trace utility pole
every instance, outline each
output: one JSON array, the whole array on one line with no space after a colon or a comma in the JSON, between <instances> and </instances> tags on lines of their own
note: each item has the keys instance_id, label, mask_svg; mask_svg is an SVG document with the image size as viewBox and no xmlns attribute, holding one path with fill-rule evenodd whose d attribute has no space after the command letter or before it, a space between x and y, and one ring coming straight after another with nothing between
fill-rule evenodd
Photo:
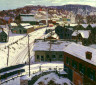
<instances>
[{"instance_id":1,"label":"utility pole","mask_svg":"<svg viewBox=\"0 0 96 85\"><path fill-rule=\"evenodd\" d=\"M28 51L29 63L29 78L30 76L30 51L29 40L29 34L28 36Z\"/></svg>"},{"instance_id":2,"label":"utility pole","mask_svg":"<svg viewBox=\"0 0 96 85\"><path fill-rule=\"evenodd\" d=\"M46 9L46 24L48 27L48 9Z\"/></svg>"},{"instance_id":3,"label":"utility pole","mask_svg":"<svg viewBox=\"0 0 96 85\"><path fill-rule=\"evenodd\" d=\"M8 67L9 57L9 46L7 46L8 48L8 54L7 61L7 65Z\"/></svg>"},{"instance_id":4,"label":"utility pole","mask_svg":"<svg viewBox=\"0 0 96 85\"><path fill-rule=\"evenodd\" d=\"M49 51L51 51L51 46L52 46L51 42L51 38L50 40L50 46ZM52 38L52 30L51 31L50 35L51 34L50 38L51 36Z\"/></svg>"},{"instance_id":5,"label":"utility pole","mask_svg":"<svg viewBox=\"0 0 96 85\"><path fill-rule=\"evenodd\" d=\"M9 38L10 30L10 26L8 24L8 39L7 39L9 42Z\"/></svg>"}]
</instances>

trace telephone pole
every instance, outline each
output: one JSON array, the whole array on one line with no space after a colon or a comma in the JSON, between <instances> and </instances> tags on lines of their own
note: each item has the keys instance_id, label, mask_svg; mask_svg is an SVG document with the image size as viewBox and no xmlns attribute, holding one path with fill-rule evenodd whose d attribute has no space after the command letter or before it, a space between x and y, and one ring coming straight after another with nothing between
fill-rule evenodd
<instances>
[{"instance_id":1,"label":"telephone pole","mask_svg":"<svg viewBox=\"0 0 96 85\"><path fill-rule=\"evenodd\" d=\"M8 54L7 61L7 65L8 67L9 57L9 46L7 46L8 48Z\"/></svg>"},{"instance_id":2,"label":"telephone pole","mask_svg":"<svg viewBox=\"0 0 96 85\"><path fill-rule=\"evenodd\" d=\"M29 63L29 78L30 76L30 51L29 40L29 34L28 36L28 51Z\"/></svg>"}]
</instances>

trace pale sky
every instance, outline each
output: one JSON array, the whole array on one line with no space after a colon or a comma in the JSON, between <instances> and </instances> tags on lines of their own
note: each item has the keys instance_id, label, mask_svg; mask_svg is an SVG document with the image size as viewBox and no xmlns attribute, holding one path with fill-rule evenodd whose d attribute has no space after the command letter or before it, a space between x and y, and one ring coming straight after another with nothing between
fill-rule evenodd
<instances>
[{"instance_id":1,"label":"pale sky","mask_svg":"<svg viewBox=\"0 0 96 85\"><path fill-rule=\"evenodd\" d=\"M28 5L42 5L45 6L43 5L48 6L58 6L68 4L77 4L88 5L95 6L96 8L96 0L0 0L0 10L13 9L18 7L22 7Z\"/></svg>"}]
</instances>

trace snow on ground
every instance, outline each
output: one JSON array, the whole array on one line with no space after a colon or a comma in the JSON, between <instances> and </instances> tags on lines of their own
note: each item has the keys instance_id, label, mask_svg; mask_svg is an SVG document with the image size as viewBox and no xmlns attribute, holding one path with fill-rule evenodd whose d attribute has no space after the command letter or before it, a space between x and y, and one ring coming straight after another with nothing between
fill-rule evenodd
<instances>
[{"instance_id":1,"label":"snow on ground","mask_svg":"<svg viewBox=\"0 0 96 85\"><path fill-rule=\"evenodd\" d=\"M56 61L58 62L53 62L49 63L51 62L47 62L43 63L45 62L39 63L41 62L33 64L30 66L31 74L34 72L38 72L39 70L40 65L41 66L41 70L44 71L50 70L48 69L51 68L53 69L56 68L57 65L57 69L58 71L60 67L61 68L63 69L64 65L63 66L63 62ZM27 74L29 72L28 68L29 70L29 66L28 65L24 67Z\"/></svg>"},{"instance_id":2,"label":"snow on ground","mask_svg":"<svg viewBox=\"0 0 96 85\"><path fill-rule=\"evenodd\" d=\"M90 47L96 49L96 44L93 44L88 47Z\"/></svg>"},{"instance_id":3,"label":"snow on ground","mask_svg":"<svg viewBox=\"0 0 96 85\"><path fill-rule=\"evenodd\" d=\"M55 73L51 73L49 74L44 76L40 78L36 81L34 85L40 85L37 83L42 82L44 82L44 85L47 85L50 80L52 80L57 84L64 85L64 83L68 83L66 84L71 85L70 82L70 80L66 78L59 78L58 75L55 74Z\"/></svg>"},{"instance_id":4,"label":"snow on ground","mask_svg":"<svg viewBox=\"0 0 96 85\"><path fill-rule=\"evenodd\" d=\"M10 32L9 35L9 41L5 43L0 43L0 47L2 48L9 45L10 44L18 40L26 35L27 34L14 34Z\"/></svg>"},{"instance_id":5,"label":"snow on ground","mask_svg":"<svg viewBox=\"0 0 96 85\"><path fill-rule=\"evenodd\" d=\"M20 77L16 77L18 78L15 78L2 84L0 84L0 85L20 85ZM13 83L14 83L15 84L13 84Z\"/></svg>"},{"instance_id":6,"label":"snow on ground","mask_svg":"<svg viewBox=\"0 0 96 85\"><path fill-rule=\"evenodd\" d=\"M33 64L30 66L30 70L31 76L29 78L29 65L28 65L24 67L25 71L26 72L22 75L26 75L20 78L24 80L26 79L31 80L32 77L38 74L39 74L40 74L39 69L40 71L40 65L41 67L41 71L48 71L50 67L53 71L55 67L56 68L57 68L58 71L60 67L61 68L63 69L64 65L63 62L62 62L56 61L58 62L50 62L52 63L48 62L43 63L45 62L43 62L39 63L41 62ZM37 74L33 74L33 73L37 73Z\"/></svg>"},{"instance_id":7,"label":"snow on ground","mask_svg":"<svg viewBox=\"0 0 96 85\"><path fill-rule=\"evenodd\" d=\"M26 35L26 37L21 40L20 40L16 43L12 44L14 45L9 46L9 64L8 62L9 66L18 64L23 63L25 63L26 60L28 60L28 46L27 48L28 44L28 38ZM8 48L6 47L4 47L15 41L25 36L25 35L14 34L10 33L9 42L7 43L0 43L0 68L6 67L7 65L8 50ZM34 40L42 37L45 36L45 30L48 28L49 30L49 27L46 27L41 29L40 29L33 32L29 34L30 36L29 40L30 44L30 52L32 61L30 62L34 62L34 52L31 50L33 50Z\"/></svg>"}]
</instances>

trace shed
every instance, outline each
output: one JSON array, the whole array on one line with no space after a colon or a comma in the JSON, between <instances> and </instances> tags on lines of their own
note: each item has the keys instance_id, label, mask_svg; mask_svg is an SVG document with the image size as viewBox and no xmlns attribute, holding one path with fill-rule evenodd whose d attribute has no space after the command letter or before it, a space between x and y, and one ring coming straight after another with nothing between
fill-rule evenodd
<instances>
[{"instance_id":1,"label":"shed","mask_svg":"<svg viewBox=\"0 0 96 85\"><path fill-rule=\"evenodd\" d=\"M16 28L11 29L12 33L20 34L24 34L27 33L27 30L23 27L19 25L20 26L14 27Z\"/></svg>"},{"instance_id":2,"label":"shed","mask_svg":"<svg viewBox=\"0 0 96 85\"><path fill-rule=\"evenodd\" d=\"M20 34L26 34L27 32L27 34L34 31L34 27L32 25L26 26L22 26L20 25L11 30L13 33Z\"/></svg>"}]
</instances>

